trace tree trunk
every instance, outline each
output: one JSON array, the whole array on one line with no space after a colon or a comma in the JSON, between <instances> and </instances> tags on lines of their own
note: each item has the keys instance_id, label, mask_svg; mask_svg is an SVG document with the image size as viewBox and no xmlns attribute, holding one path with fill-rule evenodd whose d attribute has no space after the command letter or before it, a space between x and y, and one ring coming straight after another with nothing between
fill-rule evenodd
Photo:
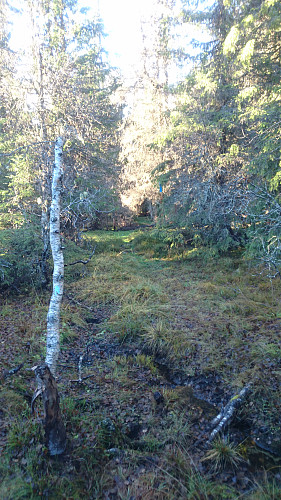
<instances>
[{"instance_id":1,"label":"tree trunk","mask_svg":"<svg viewBox=\"0 0 281 500\"><path fill-rule=\"evenodd\" d=\"M43 245L43 250L41 256L40 270L41 272L41 283L44 288L49 282L49 269L48 265L49 247L49 223L48 208L46 208L45 198L43 195L41 199L45 201L42 203L41 222L41 233Z\"/></svg>"},{"instance_id":2,"label":"tree trunk","mask_svg":"<svg viewBox=\"0 0 281 500\"><path fill-rule=\"evenodd\" d=\"M55 380L48 366L46 364L41 366L36 367L35 373L39 384L41 387L40 394L42 393L44 408L44 423L46 442L50 455L54 456L62 454L65 450L66 446L66 434L65 427L62 420L59 402L59 396Z\"/></svg>"},{"instance_id":3,"label":"tree trunk","mask_svg":"<svg viewBox=\"0 0 281 500\"><path fill-rule=\"evenodd\" d=\"M45 89L44 74L44 67L42 57L42 47L38 46L38 53L38 113L40 122L41 136L40 138L43 142L41 164L41 187L42 201L41 224L41 230L43 245L43 249L41 259L41 264L42 284L44 288L49 282L49 274L48 263L50 238L49 231L49 211L51 200L51 191L50 180L51 170L50 165L48 135L46 123Z\"/></svg>"},{"instance_id":4,"label":"tree trunk","mask_svg":"<svg viewBox=\"0 0 281 500\"><path fill-rule=\"evenodd\" d=\"M52 253L54 269L53 270L53 289L47 317L47 338L46 363L55 377L57 361L59 353L60 339L59 329L60 325L60 308L63 294L64 278L64 259L61 245L60 230L60 215L61 201L62 179L62 156L63 140L60 136L56 141L55 150L55 160L53 169L52 188L52 201L50 211L50 244Z\"/></svg>"},{"instance_id":5,"label":"tree trunk","mask_svg":"<svg viewBox=\"0 0 281 500\"><path fill-rule=\"evenodd\" d=\"M50 455L60 455L65 451L66 445L66 431L62 420L59 403L59 396L55 379L56 369L59 352L60 340L60 310L63 293L64 277L64 262L60 236L60 217L61 201L62 179L62 157L63 139L59 137L56 142L55 149L55 159L53 168L52 185L52 201L50 211L50 244L52 252L53 262L53 289L47 317L47 343L45 364L36 367L35 372L38 384L38 389L36 390L32 400L32 408L37 397L42 394L44 406L44 413L45 419L44 423L46 440Z\"/></svg>"}]
</instances>

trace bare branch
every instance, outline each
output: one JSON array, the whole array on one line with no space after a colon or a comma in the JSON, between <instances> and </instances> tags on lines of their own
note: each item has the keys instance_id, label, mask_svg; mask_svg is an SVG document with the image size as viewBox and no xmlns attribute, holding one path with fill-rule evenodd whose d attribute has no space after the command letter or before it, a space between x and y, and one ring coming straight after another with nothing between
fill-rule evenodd
<instances>
[{"instance_id":1,"label":"bare branch","mask_svg":"<svg viewBox=\"0 0 281 500\"><path fill-rule=\"evenodd\" d=\"M31 148L31 147L40 145L45 144L55 144L55 141L41 141L39 142L31 143L27 145L23 146L21 146L18 148L8 153L0 153L0 157L7 157L11 156L17 152L22 150Z\"/></svg>"},{"instance_id":2,"label":"bare branch","mask_svg":"<svg viewBox=\"0 0 281 500\"><path fill-rule=\"evenodd\" d=\"M77 260L77 261L71 263L65 264L65 267L78 264L80 263L86 265L92 258L95 252L96 248L96 246L95 246L89 258L85 261L81 260Z\"/></svg>"}]
</instances>

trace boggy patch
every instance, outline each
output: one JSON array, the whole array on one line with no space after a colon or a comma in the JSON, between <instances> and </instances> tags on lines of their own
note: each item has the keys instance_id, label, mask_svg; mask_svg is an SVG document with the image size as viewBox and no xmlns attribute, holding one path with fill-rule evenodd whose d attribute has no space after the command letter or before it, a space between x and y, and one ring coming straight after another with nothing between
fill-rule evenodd
<instances>
[{"instance_id":1,"label":"boggy patch","mask_svg":"<svg viewBox=\"0 0 281 500\"><path fill-rule=\"evenodd\" d=\"M214 405L219 405L224 404L231 395L230 389L226 385L220 376L215 372L200 373L200 371L194 375L190 376L186 375L186 372L179 367L175 368L163 358L157 356L154 361L161 375L171 384L177 386L190 386L198 397L211 403Z\"/></svg>"}]
</instances>

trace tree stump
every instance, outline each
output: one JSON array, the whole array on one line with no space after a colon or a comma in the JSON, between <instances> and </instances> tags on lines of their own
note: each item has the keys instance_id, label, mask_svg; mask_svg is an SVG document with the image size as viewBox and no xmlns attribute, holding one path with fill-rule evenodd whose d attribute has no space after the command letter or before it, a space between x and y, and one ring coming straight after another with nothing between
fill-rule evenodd
<instances>
[{"instance_id":1,"label":"tree stump","mask_svg":"<svg viewBox=\"0 0 281 500\"><path fill-rule=\"evenodd\" d=\"M51 456L62 454L65 450L66 446L66 431L62 419L59 403L59 396L55 380L47 364L45 364L36 367L35 374L42 389L42 396L44 408L44 423L46 442Z\"/></svg>"}]
</instances>

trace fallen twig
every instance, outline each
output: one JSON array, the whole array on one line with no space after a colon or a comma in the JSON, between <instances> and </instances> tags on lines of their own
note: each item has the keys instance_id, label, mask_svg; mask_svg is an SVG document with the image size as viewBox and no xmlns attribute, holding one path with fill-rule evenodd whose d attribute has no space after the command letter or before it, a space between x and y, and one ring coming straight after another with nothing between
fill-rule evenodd
<instances>
[{"instance_id":1,"label":"fallen twig","mask_svg":"<svg viewBox=\"0 0 281 500\"><path fill-rule=\"evenodd\" d=\"M15 374L24 366L24 363L21 363L20 365L14 368L4 372L4 379L6 379L6 378Z\"/></svg>"},{"instance_id":2,"label":"fallen twig","mask_svg":"<svg viewBox=\"0 0 281 500\"><path fill-rule=\"evenodd\" d=\"M231 399L216 417L212 420L212 427L214 427L209 439L209 442L213 441L217 434L221 432L227 424L229 424L233 419L236 411L242 404L245 399L251 391L249 384L243 388L238 394L231 398Z\"/></svg>"},{"instance_id":3,"label":"fallen twig","mask_svg":"<svg viewBox=\"0 0 281 500\"><path fill-rule=\"evenodd\" d=\"M74 379L69 381L72 383L80 383L80 384L84 381L92 377L96 376L96 374L91 374L87 376L83 377L82 376L82 367L83 359L85 355L85 353L79 357L78 370L78 379Z\"/></svg>"},{"instance_id":4,"label":"fallen twig","mask_svg":"<svg viewBox=\"0 0 281 500\"><path fill-rule=\"evenodd\" d=\"M74 299L70 296L68 294L64 293L64 295L65 297L76 305L78 305L78 306L88 310L92 312L94 309L89 306L85 305L78 301Z\"/></svg>"},{"instance_id":5,"label":"fallen twig","mask_svg":"<svg viewBox=\"0 0 281 500\"><path fill-rule=\"evenodd\" d=\"M68 369L72 369L76 367L76 365L71 365L67 363L58 363L57 366L60 367L66 368Z\"/></svg>"},{"instance_id":6,"label":"fallen twig","mask_svg":"<svg viewBox=\"0 0 281 500\"><path fill-rule=\"evenodd\" d=\"M78 264L80 263L86 265L92 258L95 252L96 248L96 246L95 246L90 256L86 261L80 260L75 261L70 263L65 264L65 267Z\"/></svg>"},{"instance_id":7,"label":"fallen twig","mask_svg":"<svg viewBox=\"0 0 281 500\"><path fill-rule=\"evenodd\" d=\"M81 380L79 379L75 379L69 381L72 383L82 383L83 381L96 376L98 374L91 374L87 376L81 378Z\"/></svg>"}]
</instances>

